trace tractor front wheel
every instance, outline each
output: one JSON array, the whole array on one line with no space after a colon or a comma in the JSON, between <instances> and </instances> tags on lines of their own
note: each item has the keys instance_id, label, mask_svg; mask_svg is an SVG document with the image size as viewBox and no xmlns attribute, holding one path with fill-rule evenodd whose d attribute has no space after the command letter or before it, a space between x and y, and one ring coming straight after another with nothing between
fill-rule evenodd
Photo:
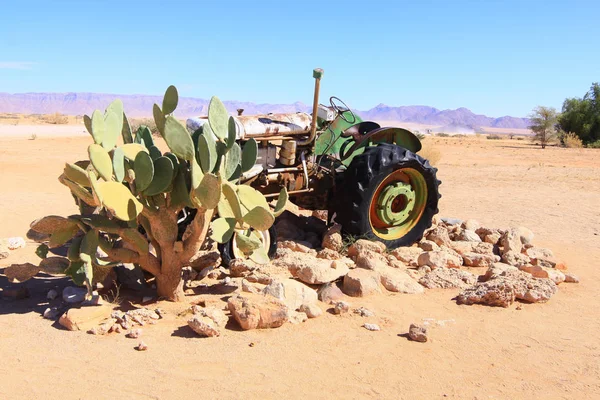
<instances>
[{"instance_id":1,"label":"tractor front wheel","mask_svg":"<svg viewBox=\"0 0 600 400\"><path fill-rule=\"evenodd\" d=\"M438 211L438 201L440 197L438 190L439 181L436 176L437 169L431 166L427 160L402 147L389 144L381 144L366 149L364 153L355 156L344 174L343 185L339 192L335 219L340 223L346 233L383 242L389 248L411 245L422 238L424 231L431 226L433 217Z\"/></svg>"}]
</instances>

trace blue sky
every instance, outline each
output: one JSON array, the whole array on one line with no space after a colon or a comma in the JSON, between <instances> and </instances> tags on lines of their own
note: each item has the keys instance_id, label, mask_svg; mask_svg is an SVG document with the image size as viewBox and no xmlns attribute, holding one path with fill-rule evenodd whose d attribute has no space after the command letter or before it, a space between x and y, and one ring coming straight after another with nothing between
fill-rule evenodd
<instances>
[{"instance_id":1,"label":"blue sky","mask_svg":"<svg viewBox=\"0 0 600 400\"><path fill-rule=\"evenodd\" d=\"M206 98L216 94L223 99L273 103L312 102L312 68L321 66L326 71L322 84L322 96L338 95L354 108L368 109L380 103L391 105L429 105L442 109L463 107L491 116L525 116L537 105L560 107L565 97L582 96L593 82L600 80L600 1L410 1L201 1L1 1L0 28L0 92L83 92L161 94L170 83L178 86L181 95Z\"/></svg>"}]
</instances>

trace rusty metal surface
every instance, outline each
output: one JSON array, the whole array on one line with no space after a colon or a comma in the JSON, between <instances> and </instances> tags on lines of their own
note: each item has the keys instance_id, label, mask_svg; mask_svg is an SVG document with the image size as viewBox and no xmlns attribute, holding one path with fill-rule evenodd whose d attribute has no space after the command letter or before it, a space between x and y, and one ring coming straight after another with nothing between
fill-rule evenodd
<instances>
[{"instance_id":1,"label":"rusty metal surface","mask_svg":"<svg viewBox=\"0 0 600 400\"><path fill-rule=\"evenodd\" d=\"M302 135L308 135L310 132L310 127L312 119L309 114L301 112L295 113L288 113L256 115L252 116L237 116L233 117L239 130L238 138L243 139L248 139L254 137Z\"/></svg>"}]
</instances>

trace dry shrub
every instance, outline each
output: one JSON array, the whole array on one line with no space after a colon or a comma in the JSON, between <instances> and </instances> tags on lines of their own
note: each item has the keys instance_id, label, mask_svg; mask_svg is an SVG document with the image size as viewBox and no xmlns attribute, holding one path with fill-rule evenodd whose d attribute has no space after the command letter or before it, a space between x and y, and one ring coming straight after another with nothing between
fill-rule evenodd
<instances>
[{"instance_id":1,"label":"dry shrub","mask_svg":"<svg viewBox=\"0 0 600 400\"><path fill-rule=\"evenodd\" d=\"M43 119L46 123L53 124L67 124L68 122L68 116L64 115L60 113L56 112L56 113L44 116Z\"/></svg>"},{"instance_id":2,"label":"dry shrub","mask_svg":"<svg viewBox=\"0 0 600 400\"><path fill-rule=\"evenodd\" d=\"M491 140L498 140L502 139L502 137L498 135L494 134L492 135L490 135L486 136L486 139Z\"/></svg>"},{"instance_id":3,"label":"dry shrub","mask_svg":"<svg viewBox=\"0 0 600 400\"><path fill-rule=\"evenodd\" d=\"M426 140L422 142L422 148L419 153L420 156L429 160L430 164L435 166L440 161L441 157L441 153L439 149L432 143Z\"/></svg>"},{"instance_id":4,"label":"dry shrub","mask_svg":"<svg viewBox=\"0 0 600 400\"><path fill-rule=\"evenodd\" d=\"M582 140L574 133L570 132L565 135L563 140L565 147L570 148L583 148L583 144Z\"/></svg>"},{"instance_id":5,"label":"dry shrub","mask_svg":"<svg viewBox=\"0 0 600 400\"><path fill-rule=\"evenodd\" d=\"M158 130L155 122L154 119L148 118L133 118L129 120L130 122L131 131L135 134L139 128L139 127L143 126L147 126L150 130L153 136L160 136L160 132Z\"/></svg>"}]
</instances>

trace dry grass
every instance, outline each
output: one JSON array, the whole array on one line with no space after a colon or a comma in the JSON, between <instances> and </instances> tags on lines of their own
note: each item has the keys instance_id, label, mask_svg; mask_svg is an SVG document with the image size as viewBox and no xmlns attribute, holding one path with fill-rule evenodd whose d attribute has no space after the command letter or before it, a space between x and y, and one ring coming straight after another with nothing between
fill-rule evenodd
<instances>
[{"instance_id":1,"label":"dry grass","mask_svg":"<svg viewBox=\"0 0 600 400\"><path fill-rule=\"evenodd\" d=\"M52 114L43 116L43 121L49 124L66 124L70 121L69 120L68 116L62 114L57 112L57 113Z\"/></svg>"},{"instance_id":2,"label":"dry grass","mask_svg":"<svg viewBox=\"0 0 600 400\"><path fill-rule=\"evenodd\" d=\"M565 147L570 148L583 148L583 143L581 139L574 133L570 132L565 135L563 140Z\"/></svg>"},{"instance_id":3,"label":"dry grass","mask_svg":"<svg viewBox=\"0 0 600 400\"><path fill-rule=\"evenodd\" d=\"M435 166L439 162L441 158L441 152L434 144L427 140L423 140L422 143L422 148L419 153L419 155L429 160L430 164Z\"/></svg>"}]
</instances>

